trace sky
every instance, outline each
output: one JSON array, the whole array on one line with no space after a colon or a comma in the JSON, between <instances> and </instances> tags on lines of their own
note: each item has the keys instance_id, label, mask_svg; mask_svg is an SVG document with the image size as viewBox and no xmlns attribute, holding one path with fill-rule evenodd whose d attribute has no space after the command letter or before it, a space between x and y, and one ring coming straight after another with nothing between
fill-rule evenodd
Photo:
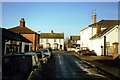
<instances>
[{"instance_id":1,"label":"sky","mask_svg":"<svg viewBox=\"0 0 120 80\"><path fill-rule=\"evenodd\" d=\"M41 33L46 32L51 32L52 29L55 32L64 32L65 36L65 38L71 36L69 35L79 36L80 34L80 30L86 27L92 23L92 17L91 17L93 12L96 12L97 16L97 21L99 21L103 19L106 20L117 20L118 18L118 3L116 2L3 2L2 5L2 27L6 28L10 28L18 26L20 24L19 22L21 18L24 18L26 23L26 26L31 29L37 32L40 31Z\"/></svg>"}]
</instances>

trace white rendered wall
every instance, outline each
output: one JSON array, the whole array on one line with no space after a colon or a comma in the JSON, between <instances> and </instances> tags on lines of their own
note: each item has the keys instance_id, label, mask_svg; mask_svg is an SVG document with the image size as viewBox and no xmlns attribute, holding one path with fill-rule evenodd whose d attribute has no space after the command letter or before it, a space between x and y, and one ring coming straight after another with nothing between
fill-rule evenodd
<instances>
[{"instance_id":1,"label":"white rendered wall","mask_svg":"<svg viewBox=\"0 0 120 80\"><path fill-rule=\"evenodd\" d=\"M40 41L40 46L42 44L44 49L45 48L47 47L46 43L49 43L52 45L50 46L53 50L54 48L54 44L57 43L58 45L58 49L60 49L60 45L62 45L62 50L64 50L64 39L56 39L56 42L54 42L54 39L48 39L48 42L46 42L46 39L45 38L41 38ZM60 40L60 41L59 42L59 40Z\"/></svg>"},{"instance_id":2,"label":"white rendered wall","mask_svg":"<svg viewBox=\"0 0 120 80\"><path fill-rule=\"evenodd\" d=\"M92 50L94 50L97 54L99 57L101 54L101 41L98 37L98 39L94 39L93 42Z\"/></svg>"},{"instance_id":3,"label":"white rendered wall","mask_svg":"<svg viewBox=\"0 0 120 80\"><path fill-rule=\"evenodd\" d=\"M81 47L89 47L90 41L89 39L92 37L92 29L93 28L89 27L84 30L80 32L81 36Z\"/></svg>"}]
</instances>

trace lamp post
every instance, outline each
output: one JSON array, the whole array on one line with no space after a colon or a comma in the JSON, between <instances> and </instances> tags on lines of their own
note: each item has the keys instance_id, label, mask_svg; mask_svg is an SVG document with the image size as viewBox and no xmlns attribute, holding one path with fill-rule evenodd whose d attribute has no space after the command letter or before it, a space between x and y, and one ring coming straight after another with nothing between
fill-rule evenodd
<instances>
[{"instance_id":1,"label":"lamp post","mask_svg":"<svg viewBox=\"0 0 120 80\"><path fill-rule=\"evenodd\" d=\"M38 45L40 48L40 32L42 31L38 31Z\"/></svg>"}]
</instances>

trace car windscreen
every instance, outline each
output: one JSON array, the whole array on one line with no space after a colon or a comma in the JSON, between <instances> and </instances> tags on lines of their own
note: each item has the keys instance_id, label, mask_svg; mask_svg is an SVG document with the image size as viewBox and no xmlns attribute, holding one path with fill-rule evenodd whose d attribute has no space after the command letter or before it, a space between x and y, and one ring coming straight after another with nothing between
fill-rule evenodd
<instances>
[{"instance_id":1,"label":"car windscreen","mask_svg":"<svg viewBox=\"0 0 120 80\"><path fill-rule=\"evenodd\" d=\"M47 52L49 51L46 49L42 51Z\"/></svg>"}]
</instances>

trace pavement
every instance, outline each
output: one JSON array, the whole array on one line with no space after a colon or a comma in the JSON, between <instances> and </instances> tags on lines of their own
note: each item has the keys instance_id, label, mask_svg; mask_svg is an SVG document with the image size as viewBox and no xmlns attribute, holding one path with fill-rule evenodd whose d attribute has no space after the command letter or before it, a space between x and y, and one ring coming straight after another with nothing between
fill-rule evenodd
<instances>
[{"instance_id":1,"label":"pavement","mask_svg":"<svg viewBox=\"0 0 120 80\"><path fill-rule=\"evenodd\" d=\"M75 56L79 57L81 59L88 64L106 73L112 76L116 77L116 80L120 80L120 60L118 59L116 59L114 60L109 57L105 57L105 58L104 60L103 56L101 60L99 56L97 60L97 56L96 55L96 59L94 55L94 59L90 59L92 58L88 56L86 57L82 56L84 57L81 56L78 56L77 54L73 52ZM87 58L87 59L86 60L86 58Z\"/></svg>"}]
</instances>

